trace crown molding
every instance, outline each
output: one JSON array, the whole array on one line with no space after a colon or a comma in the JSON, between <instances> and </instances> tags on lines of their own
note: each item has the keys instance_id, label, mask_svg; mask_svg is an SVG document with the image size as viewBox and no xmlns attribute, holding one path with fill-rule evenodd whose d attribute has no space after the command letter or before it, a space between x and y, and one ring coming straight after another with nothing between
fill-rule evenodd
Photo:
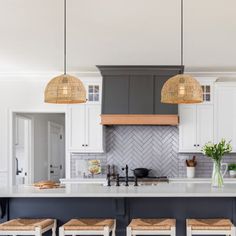
<instances>
[{"instance_id":1,"label":"crown molding","mask_svg":"<svg viewBox=\"0 0 236 236\"><path fill-rule=\"evenodd\" d=\"M62 72L60 71L54 71L48 72L44 71L46 72L0 72L0 81L6 82L15 81L36 82L40 82L47 81L58 75L62 74ZM231 70L227 71L228 70L208 70L210 71L202 70L203 71L199 70L200 71L188 69L183 73L191 75L195 77L206 77L208 78L213 77L218 79L219 78L236 78L236 69L235 71ZM73 71L68 74L74 75L82 79L97 79L95 78L101 79L101 76L102 77L100 72L95 70L93 71Z\"/></svg>"},{"instance_id":2,"label":"crown molding","mask_svg":"<svg viewBox=\"0 0 236 236\"><path fill-rule=\"evenodd\" d=\"M21 81L36 82L47 81L59 75L64 74L60 71L57 71L53 72L0 72L0 81L6 81L4 82L15 81ZM75 72L71 72L68 74L72 75L86 79L87 78L101 78L101 75L99 71L73 71Z\"/></svg>"}]
</instances>

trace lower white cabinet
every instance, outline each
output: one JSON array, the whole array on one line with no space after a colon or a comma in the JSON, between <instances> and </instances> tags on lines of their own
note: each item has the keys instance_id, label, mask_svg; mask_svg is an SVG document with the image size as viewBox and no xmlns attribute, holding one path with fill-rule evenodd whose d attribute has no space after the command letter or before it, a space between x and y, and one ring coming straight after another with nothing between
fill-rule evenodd
<instances>
[{"instance_id":1,"label":"lower white cabinet","mask_svg":"<svg viewBox=\"0 0 236 236\"><path fill-rule=\"evenodd\" d=\"M212 104L200 104L198 105L180 105L179 108L180 123L179 126L179 152L200 152L205 143L209 142L209 141L213 142L214 138L214 128L213 121L214 117L213 106Z\"/></svg>"},{"instance_id":2,"label":"lower white cabinet","mask_svg":"<svg viewBox=\"0 0 236 236\"><path fill-rule=\"evenodd\" d=\"M103 143L104 145L103 138L103 127L100 123L102 122L100 117L101 113L101 106L97 104L80 104L78 105L73 105L69 107L68 117L69 123L69 152L86 153L99 153L104 152Z\"/></svg>"},{"instance_id":3,"label":"lower white cabinet","mask_svg":"<svg viewBox=\"0 0 236 236\"><path fill-rule=\"evenodd\" d=\"M216 98L215 119L215 141L218 142L223 138L231 142L233 148L233 152L236 152L236 83L225 82L223 83L217 83L216 90Z\"/></svg>"}]
</instances>

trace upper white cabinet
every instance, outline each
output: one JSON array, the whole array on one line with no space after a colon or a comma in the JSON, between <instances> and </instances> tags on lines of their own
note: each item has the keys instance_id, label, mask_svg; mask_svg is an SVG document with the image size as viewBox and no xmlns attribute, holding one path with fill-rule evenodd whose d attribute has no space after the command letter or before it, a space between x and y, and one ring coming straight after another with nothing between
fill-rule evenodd
<instances>
[{"instance_id":1,"label":"upper white cabinet","mask_svg":"<svg viewBox=\"0 0 236 236\"><path fill-rule=\"evenodd\" d=\"M195 105L196 104L188 105L179 105L179 115L180 119L179 130L179 152L201 152L202 146L206 143L210 141L214 142L214 108L213 104L214 98L214 84L212 80L203 80L199 82L202 84L203 92L203 103Z\"/></svg>"},{"instance_id":2,"label":"upper white cabinet","mask_svg":"<svg viewBox=\"0 0 236 236\"><path fill-rule=\"evenodd\" d=\"M235 45L236 37L236 13L235 15L236 4L235 0L194 0L184 0L184 63L187 68L201 67L210 67L219 69L223 67L236 67L236 49Z\"/></svg>"},{"instance_id":3,"label":"upper white cabinet","mask_svg":"<svg viewBox=\"0 0 236 236\"><path fill-rule=\"evenodd\" d=\"M213 140L213 105L202 104L204 105L180 105L179 108L180 121L179 130L179 152L201 152L202 146L206 143Z\"/></svg>"},{"instance_id":4,"label":"upper white cabinet","mask_svg":"<svg viewBox=\"0 0 236 236\"><path fill-rule=\"evenodd\" d=\"M101 113L101 82L85 82L85 86L87 91L87 102L84 104L73 105L69 106L68 116L68 120L69 132L68 131L69 150L70 152L85 153L99 153L104 151L103 146L104 145L103 140L103 127L100 123L102 122L100 117Z\"/></svg>"},{"instance_id":5,"label":"upper white cabinet","mask_svg":"<svg viewBox=\"0 0 236 236\"><path fill-rule=\"evenodd\" d=\"M233 147L233 151L236 152L236 83L224 82L226 83L216 83L216 97L215 120L215 141L218 142L223 138L227 140L227 141L231 141L231 143Z\"/></svg>"}]
</instances>

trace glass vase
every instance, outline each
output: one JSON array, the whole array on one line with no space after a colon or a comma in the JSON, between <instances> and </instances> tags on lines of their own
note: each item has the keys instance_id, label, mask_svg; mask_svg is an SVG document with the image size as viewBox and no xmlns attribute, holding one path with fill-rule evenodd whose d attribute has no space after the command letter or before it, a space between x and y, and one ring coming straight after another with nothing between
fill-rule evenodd
<instances>
[{"instance_id":1,"label":"glass vase","mask_svg":"<svg viewBox=\"0 0 236 236\"><path fill-rule=\"evenodd\" d=\"M213 165L212 180L212 187L216 187L219 188L223 187L224 183L223 176L221 170L221 161L213 161Z\"/></svg>"}]
</instances>

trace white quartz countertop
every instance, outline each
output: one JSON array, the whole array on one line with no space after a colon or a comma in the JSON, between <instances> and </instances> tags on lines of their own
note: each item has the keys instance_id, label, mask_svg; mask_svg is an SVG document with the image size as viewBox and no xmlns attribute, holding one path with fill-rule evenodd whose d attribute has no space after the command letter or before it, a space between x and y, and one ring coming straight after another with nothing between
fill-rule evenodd
<instances>
[{"instance_id":1,"label":"white quartz countertop","mask_svg":"<svg viewBox=\"0 0 236 236\"><path fill-rule=\"evenodd\" d=\"M210 180L198 179L200 180L192 180L180 179L178 180L172 180L168 183L160 183L155 186L141 186L135 187L131 185L128 187L123 186L117 187L116 186L108 187L98 183L94 184L84 184L78 183L70 184L66 184L65 188L51 189L42 190L35 188L31 186L15 186L8 188L0 188L0 198L9 197L236 197L236 180L226 180L223 188L220 189L211 187Z\"/></svg>"}]
</instances>

